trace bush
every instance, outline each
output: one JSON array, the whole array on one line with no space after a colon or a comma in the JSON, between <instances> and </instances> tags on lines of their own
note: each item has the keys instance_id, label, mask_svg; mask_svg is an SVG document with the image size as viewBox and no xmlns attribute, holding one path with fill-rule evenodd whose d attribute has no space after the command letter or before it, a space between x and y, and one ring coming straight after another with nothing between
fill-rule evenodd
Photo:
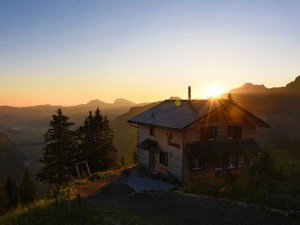
<instances>
[{"instance_id":1,"label":"bush","mask_svg":"<svg viewBox=\"0 0 300 225\"><path fill-rule=\"evenodd\" d=\"M90 183L90 181L85 179L81 179L83 180L75 180L74 183L75 186L79 186L84 185L88 183Z\"/></svg>"},{"instance_id":2,"label":"bush","mask_svg":"<svg viewBox=\"0 0 300 225\"><path fill-rule=\"evenodd\" d=\"M107 177L107 173L103 172L95 172L97 173L93 173L89 179L91 181L93 181L106 178Z\"/></svg>"},{"instance_id":3,"label":"bush","mask_svg":"<svg viewBox=\"0 0 300 225\"><path fill-rule=\"evenodd\" d=\"M208 181L203 181L202 183L195 185L196 184L187 185L187 186L183 188L183 192L184 191L188 193L198 194L216 196L214 197L218 197L220 193L219 191L222 187L223 186L219 183L215 182L211 180L206 180Z\"/></svg>"},{"instance_id":4,"label":"bush","mask_svg":"<svg viewBox=\"0 0 300 225\"><path fill-rule=\"evenodd\" d=\"M2 187L0 185L0 215L2 215L6 212L8 204L8 197L6 193Z\"/></svg>"}]
</instances>

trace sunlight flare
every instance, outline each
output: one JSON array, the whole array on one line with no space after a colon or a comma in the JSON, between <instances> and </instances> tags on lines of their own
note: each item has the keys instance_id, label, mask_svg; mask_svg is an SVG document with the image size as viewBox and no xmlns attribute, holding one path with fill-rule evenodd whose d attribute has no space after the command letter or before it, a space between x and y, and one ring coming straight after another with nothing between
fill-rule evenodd
<instances>
[{"instance_id":1,"label":"sunlight flare","mask_svg":"<svg viewBox=\"0 0 300 225\"><path fill-rule=\"evenodd\" d=\"M224 89L218 84L209 84L211 85L207 85L203 90L201 95L202 97L203 98L215 98L221 95L224 91Z\"/></svg>"}]
</instances>

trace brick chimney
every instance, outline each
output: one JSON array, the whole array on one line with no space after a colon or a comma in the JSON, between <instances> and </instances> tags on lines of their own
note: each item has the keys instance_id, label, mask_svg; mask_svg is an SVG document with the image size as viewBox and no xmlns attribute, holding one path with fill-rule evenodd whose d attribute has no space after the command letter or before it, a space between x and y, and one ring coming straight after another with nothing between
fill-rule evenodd
<instances>
[{"instance_id":1,"label":"brick chimney","mask_svg":"<svg viewBox=\"0 0 300 225\"><path fill-rule=\"evenodd\" d=\"M188 100L191 101L191 86L188 86Z\"/></svg>"}]
</instances>

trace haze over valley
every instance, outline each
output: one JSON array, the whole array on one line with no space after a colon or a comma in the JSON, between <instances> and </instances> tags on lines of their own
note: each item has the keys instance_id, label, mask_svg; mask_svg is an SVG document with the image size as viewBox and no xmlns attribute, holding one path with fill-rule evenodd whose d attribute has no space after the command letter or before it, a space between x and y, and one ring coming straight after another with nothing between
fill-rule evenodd
<instances>
[{"instance_id":1,"label":"haze over valley","mask_svg":"<svg viewBox=\"0 0 300 225\"><path fill-rule=\"evenodd\" d=\"M300 114L300 97L300 76L283 87L272 88L268 89L262 85L256 85L248 83L224 93L222 97L227 98L228 93L231 93L235 102L247 109L251 109L252 112L268 122L272 128L257 132L257 139L263 144L275 145L280 140L295 138L300 138L300 119L298 115ZM15 159L16 166L5 166L1 171L2 181L3 176L16 173L13 168L20 169L20 162L29 166L35 171L40 167L37 161L41 156L43 145L43 135L47 131L52 114L54 114L60 106L44 105L39 106L26 107L18 108L20 107L0 106L0 130L2 139L0 151L10 153L9 160ZM74 130L83 124L84 118L88 116L89 111L93 112L99 107L102 113L108 116L115 136L114 142L118 152L119 161L122 157L131 162L132 155L135 150L136 138L136 129L130 126L126 121L131 117L159 103L159 102L138 104L128 100L120 98L113 103L106 103L97 99L84 104L68 107L61 107L64 114L70 117L70 121L76 123L73 127ZM9 162L6 157L0 158L1 164ZM175 90L174 95L177 95Z\"/></svg>"}]
</instances>

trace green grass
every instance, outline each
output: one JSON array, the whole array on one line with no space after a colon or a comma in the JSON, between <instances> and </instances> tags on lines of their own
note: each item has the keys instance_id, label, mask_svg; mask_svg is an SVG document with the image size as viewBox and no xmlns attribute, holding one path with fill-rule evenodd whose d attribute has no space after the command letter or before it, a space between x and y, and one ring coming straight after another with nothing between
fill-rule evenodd
<instances>
[{"instance_id":1,"label":"green grass","mask_svg":"<svg viewBox=\"0 0 300 225\"><path fill-rule=\"evenodd\" d=\"M299 173L300 169L300 162L299 160L285 159L277 159L275 163L275 166L276 170L282 170L283 173L287 175L291 175L293 170L293 166L295 169L295 171Z\"/></svg>"},{"instance_id":2,"label":"green grass","mask_svg":"<svg viewBox=\"0 0 300 225\"><path fill-rule=\"evenodd\" d=\"M57 204L49 200L40 200L27 207L21 207L1 217L0 218L0 225L41 225L39 224L48 225L68 225L81 224L80 221L84 220L86 224L96 224L115 225L119 224L130 225L141 225L148 224L143 219L141 215L137 215L126 209L115 206L108 203L94 202L95 201L85 202L83 201L82 209L80 210L76 199L70 202L70 208L68 208L68 204L66 200Z\"/></svg>"},{"instance_id":3,"label":"green grass","mask_svg":"<svg viewBox=\"0 0 300 225\"><path fill-rule=\"evenodd\" d=\"M271 149L268 149L268 150L274 158L275 160L275 170L278 171L282 172L286 175L291 175L294 167L295 171L295 172L300 173L300 160L298 159L299 155L286 149L274 148Z\"/></svg>"},{"instance_id":4,"label":"green grass","mask_svg":"<svg viewBox=\"0 0 300 225\"><path fill-rule=\"evenodd\" d=\"M184 192L196 194L205 195L215 196L215 197L219 195L219 191L223 186L223 184L218 183L212 180L206 180L198 184L194 184L194 183L187 185L184 186L183 189Z\"/></svg>"}]
</instances>

